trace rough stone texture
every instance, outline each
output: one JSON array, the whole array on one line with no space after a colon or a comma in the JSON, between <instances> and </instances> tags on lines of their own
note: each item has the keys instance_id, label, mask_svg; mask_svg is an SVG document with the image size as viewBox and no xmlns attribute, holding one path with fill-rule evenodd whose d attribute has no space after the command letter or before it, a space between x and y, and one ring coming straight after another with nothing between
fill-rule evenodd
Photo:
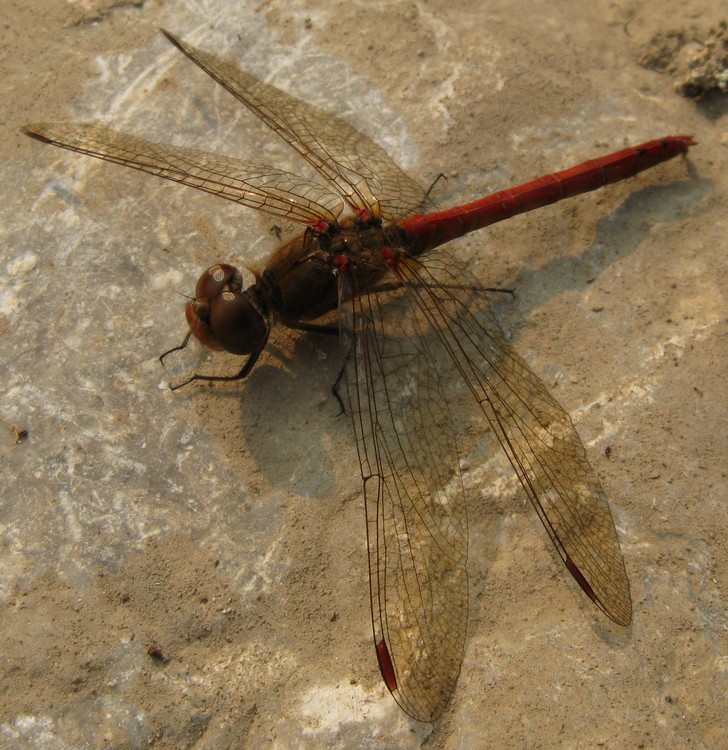
<instances>
[{"instance_id":1,"label":"rough stone texture","mask_svg":"<svg viewBox=\"0 0 728 750\"><path fill-rule=\"evenodd\" d=\"M0 476L0 745L9 748L323 748L504 747L726 747L728 523L726 508L726 215L728 172L727 99L713 93L696 104L676 95L671 77L641 65L638 42L721 22L714 3L680 2L377 2L114 3L48 1L9 5L2 34L3 110L1 117L0 448L3 464ZM169 392L156 357L185 333L180 292L191 293L200 270L214 261L261 262L277 243L270 220L187 189L33 142L17 132L28 121L104 118L131 132L298 168L293 156L156 32L160 26L241 61L248 70L344 116L384 145L407 170L427 184L442 170L450 179L438 190L442 204L459 202L660 135L692 133L699 144L689 155L632 180L493 227L454 246L486 286L516 287L517 301L497 300L497 312L517 347L572 414L613 505L632 587L636 615L630 629L613 628L588 604L550 551L546 537L513 483L483 474L485 500L471 503L472 633L451 708L435 728L411 722L398 710L381 681L370 641L363 511L353 439L329 391L341 364L336 342L303 336L261 363L247 383Z\"/></svg>"}]
</instances>

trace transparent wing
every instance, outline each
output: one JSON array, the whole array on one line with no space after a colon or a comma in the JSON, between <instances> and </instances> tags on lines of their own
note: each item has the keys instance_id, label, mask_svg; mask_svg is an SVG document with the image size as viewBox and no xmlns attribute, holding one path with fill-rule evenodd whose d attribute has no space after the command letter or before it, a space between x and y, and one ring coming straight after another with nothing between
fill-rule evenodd
<instances>
[{"instance_id":1,"label":"transparent wing","mask_svg":"<svg viewBox=\"0 0 728 750\"><path fill-rule=\"evenodd\" d=\"M412 717L429 722L441 713L458 679L468 623L468 581L466 568L468 537L466 505L453 422L448 405L452 380L441 366L448 364L447 353L411 294L404 289L385 294L372 290L353 298L354 348L348 361L347 384L364 484L373 630L381 671L398 704Z\"/></svg>"},{"instance_id":2,"label":"transparent wing","mask_svg":"<svg viewBox=\"0 0 728 750\"><path fill-rule=\"evenodd\" d=\"M425 201L425 191L399 168L383 148L339 118L315 106L297 99L241 70L235 65L195 48L163 30L164 35L187 56L258 116L310 163L336 190L355 211L368 210L388 221L396 220L417 210Z\"/></svg>"},{"instance_id":3,"label":"transparent wing","mask_svg":"<svg viewBox=\"0 0 728 750\"><path fill-rule=\"evenodd\" d=\"M397 702L414 718L432 722L444 709L459 672L467 626L467 515L456 441L457 432L446 399L473 397L513 467L564 563L582 588L605 614L622 625L632 620L629 586L613 520L604 494L570 418L509 344L494 318L485 295L463 285L468 273L453 259L440 250L421 260L399 255L395 264L384 261L401 288L384 297L350 272L344 318L350 317L355 347L347 370L350 403L365 486L374 638L383 675Z\"/></svg>"},{"instance_id":4,"label":"transparent wing","mask_svg":"<svg viewBox=\"0 0 728 750\"><path fill-rule=\"evenodd\" d=\"M340 197L320 184L281 170L199 150L156 143L115 131L95 122L80 123L44 123L27 125L21 130L36 139L181 183L269 214L313 227L323 220L333 225L343 209L343 202Z\"/></svg>"},{"instance_id":5,"label":"transparent wing","mask_svg":"<svg viewBox=\"0 0 728 750\"><path fill-rule=\"evenodd\" d=\"M397 266L412 291L416 293L419 307L431 322L501 445L564 563L582 588L609 618L622 625L630 624L632 613L629 585L615 527L604 491L586 457L586 452L570 417L515 351L502 332L485 297L461 285L468 272L441 251L419 263L411 258Z\"/></svg>"}]
</instances>

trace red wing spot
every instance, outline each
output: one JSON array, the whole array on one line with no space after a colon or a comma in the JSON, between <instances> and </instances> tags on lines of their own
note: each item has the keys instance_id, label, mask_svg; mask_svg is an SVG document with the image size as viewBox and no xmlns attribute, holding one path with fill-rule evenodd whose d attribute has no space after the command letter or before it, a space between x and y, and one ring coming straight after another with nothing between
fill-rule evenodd
<instances>
[{"instance_id":1,"label":"red wing spot","mask_svg":"<svg viewBox=\"0 0 728 750\"><path fill-rule=\"evenodd\" d=\"M51 139L39 133L34 132L24 127L20 129L27 135L41 142L46 143L52 143Z\"/></svg>"},{"instance_id":2,"label":"red wing spot","mask_svg":"<svg viewBox=\"0 0 728 750\"><path fill-rule=\"evenodd\" d=\"M382 676L388 689L392 692L397 689L397 683L393 665L390 656L387 646L384 640L380 640L376 645L377 658Z\"/></svg>"},{"instance_id":3,"label":"red wing spot","mask_svg":"<svg viewBox=\"0 0 728 750\"><path fill-rule=\"evenodd\" d=\"M339 254L333 257L333 264L337 269L342 271L346 269L348 265L348 259L344 254Z\"/></svg>"},{"instance_id":4,"label":"red wing spot","mask_svg":"<svg viewBox=\"0 0 728 750\"><path fill-rule=\"evenodd\" d=\"M589 596L592 601L597 602L597 598L595 593L590 585L570 557L566 557L565 563L569 571L582 589Z\"/></svg>"}]
</instances>

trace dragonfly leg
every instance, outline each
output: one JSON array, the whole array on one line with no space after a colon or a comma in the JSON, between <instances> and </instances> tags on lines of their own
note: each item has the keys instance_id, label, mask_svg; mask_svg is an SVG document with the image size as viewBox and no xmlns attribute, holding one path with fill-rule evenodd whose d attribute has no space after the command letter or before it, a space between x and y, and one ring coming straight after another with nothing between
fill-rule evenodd
<instances>
[{"instance_id":1,"label":"dragonfly leg","mask_svg":"<svg viewBox=\"0 0 728 750\"><path fill-rule=\"evenodd\" d=\"M244 379L252 370L264 348L262 346L258 351L250 354L244 365L238 373L233 375L203 375L195 373L190 378L183 382L173 385L170 384L170 390L174 391L194 381L223 382L235 381Z\"/></svg>"},{"instance_id":2,"label":"dragonfly leg","mask_svg":"<svg viewBox=\"0 0 728 750\"><path fill-rule=\"evenodd\" d=\"M329 325L310 323L304 323L300 321L280 319L280 322L287 327L292 329L315 333L331 335L340 335L339 325ZM346 413L345 404L339 392L341 381L343 377L348 353L331 389L331 391L338 403L340 408L339 416Z\"/></svg>"},{"instance_id":3,"label":"dragonfly leg","mask_svg":"<svg viewBox=\"0 0 728 750\"><path fill-rule=\"evenodd\" d=\"M515 289L495 287L487 287L460 285L439 284L437 287L426 284L423 285L413 284L411 286L415 288L438 288L462 290L466 290L472 292L500 293L509 294L515 298ZM372 291L377 292L395 291L404 285L400 282L388 282L383 284L379 284L373 287Z\"/></svg>"},{"instance_id":4,"label":"dragonfly leg","mask_svg":"<svg viewBox=\"0 0 728 750\"><path fill-rule=\"evenodd\" d=\"M446 182L448 178L445 174L441 172L434 179L428 188L425 194L425 199L430 203L430 195L438 183L442 180Z\"/></svg>"},{"instance_id":5,"label":"dragonfly leg","mask_svg":"<svg viewBox=\"0 0 728 750\"><path fill-rule=\"evenodd\" d=\"M510 288L490 287L483 287L475 285L471 286L465 285L456 285L440 284L437 288L464 290L475 293L498 293L509 294L513 299L515 296L515 290ZM434 288L429 285L425 285L426 288Z\"/></svg>"},{"instance_id":6,"label":"dragonfly leg","mask_svg":"<svg viewBox=\"0 0 728 750\"><path fill-rule=\"evenodd\" d=\"M331 335L339 335L339 329L337 325L326 325L310 323L304 323L300 321L293 320L279 319L279 322L289 328L302 331L316 333Z\"/></svg>"},{"instance_id":7,"label":"dragonfly leg","mask_svg":"<svg viewBox=\"0 0 728 750\"><path fill-rule=\"evenodd\" d=\"M331 392L338 402L340 409L338 416L346 413L346 407L340 392L341 383L344 376L346 367L349 360L352 355L353 341L348 338L344 340L347 341L346 350L342 365L334 383L331 388Z\"/></svg>"},{"instance_id":8,"label":"dragonfly leg","mask_svg":"<svg viewBox=\"0 0 728 750\"><path fill-rule=\"evenodd\" d=\"M482 288L478 290L490 293L498 293L509 294L513 298L515 298L515 290L507 288L493 288L487 287L489 288Z\"/></svg>"},{"instance_id":9,"label":"dragonfly leg","mask_svg":"<svg viewBox=\"0 0 728 750\"><path fill-rule=\"evenodd\" d=\"M349 356L347 355L334 383L331 389L332 393L336 399L340 407L340 413L336 416L341 416L342 414L346 414L346 407L339 391L342 379L344 375L346 364Z\"/></svg>"},{"instance_id":10,"label":"dragonfly leg","mask_svg":"<svg viewBox=\"0 0 728 750\"><path fill-rule=\"evenodd\" d=\"M181 344L166 351L158 357L160 362L164 367L164 360L167 356L173 352L182 350L182 349L186 348L192 334L191 330L188 331Z\"/></svg>"}]
</instances>

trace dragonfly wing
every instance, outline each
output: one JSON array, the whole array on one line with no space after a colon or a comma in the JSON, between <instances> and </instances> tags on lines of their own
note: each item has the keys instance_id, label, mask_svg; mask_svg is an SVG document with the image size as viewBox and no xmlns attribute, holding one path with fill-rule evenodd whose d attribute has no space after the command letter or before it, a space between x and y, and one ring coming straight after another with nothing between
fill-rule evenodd
<instances>
[{"instance_id":1,"label":"dragonfly wing","mask_svg":"<svg viewBox=\"0 0 728 750\"><path fill-rule=\"evenodd\" d=\"M317 183L281 170L199 150L156 143L115 131L95 122L77 123L43 123L24 126L23 132L39 140L178 182L266 213L309 226L317 226L322 220L332 225L344 208L340 196Z\"/></svg>"},{"instance_id":2,"label":"dragonfly wing","mask_svg":"<svg viewBox=\"0 0 728 750\"><path fill-rule=\"evenodd\" d=\"M342 275L342 324L353 333L353 348L347 367L347 386L365 489L372 617L375 644L384 680L403 710L419 720L432 721L442 712L459 674L467 627L467 512L456 441L463 427L453 421L447 399L474 397L484 417L507 456L564 563L585 592L608 617L625 626L631 619L631 599L624 564L609 506L570 418L506 339L492 313L485 292L467 284L466 269L440 250L421 259L398 254L395 263L383 259L398 289L384 293L393 283L369 289L353 270Z\"/></svg>"},{"instance_id":3,"label":"dragonfly wing","mask_svg":"<svg viewBox=\"0 0 728 750\"><path fill-rule=\"evenodd\" d=\"M628 580L614 523L604 491L587 459L585 449L569 416L508 342L494 317L485 295L463 284L468 277L465 269L444 252L439 251L421 259L407 259L397 265L397 272L416 297L423 316L427 317L458 368L462 380L467 386L501 445L564 563L584 591L607 616L618 624L627 625L631 621L632 607Z\"/></svg>"},{"instance_id":4,"label":"dragonfly wing","mask_svg":"<svg viewBox=\"0 0 728 750\"><path fill-rule=\"evenodd\" d=\"M235 64L224 61L212 54L201 51L164 31L166 37L181 51L259 117L313 166L335 189L354 211L368 210L388 221L396 220L417 210L425 202L426 192L398 167L384 149L341 119L315 106L297 99L239 69Z\"/></svg>"},{"instance_id":5,"label":"dragonfly wing","mask_svg":"<svg viewBox=\"0 0 728 750\"><path fill-rule=\"evenodd\" d=\"M451 381L439 365L448 361L447 353L420 313L415 298L403 290L388 293L356 288L360 280L353 276L342 283L353 285L343 314L345 326L349 319L354 336L346 373L348 393L364 483L373 633L382 674L397 703L411 716L422 721L432 721L441 714L456 683L461 666L468 621L468 583L466 566L468 537L466 507L453 422L448 405Z\"/></svg>"}]
</instances>

